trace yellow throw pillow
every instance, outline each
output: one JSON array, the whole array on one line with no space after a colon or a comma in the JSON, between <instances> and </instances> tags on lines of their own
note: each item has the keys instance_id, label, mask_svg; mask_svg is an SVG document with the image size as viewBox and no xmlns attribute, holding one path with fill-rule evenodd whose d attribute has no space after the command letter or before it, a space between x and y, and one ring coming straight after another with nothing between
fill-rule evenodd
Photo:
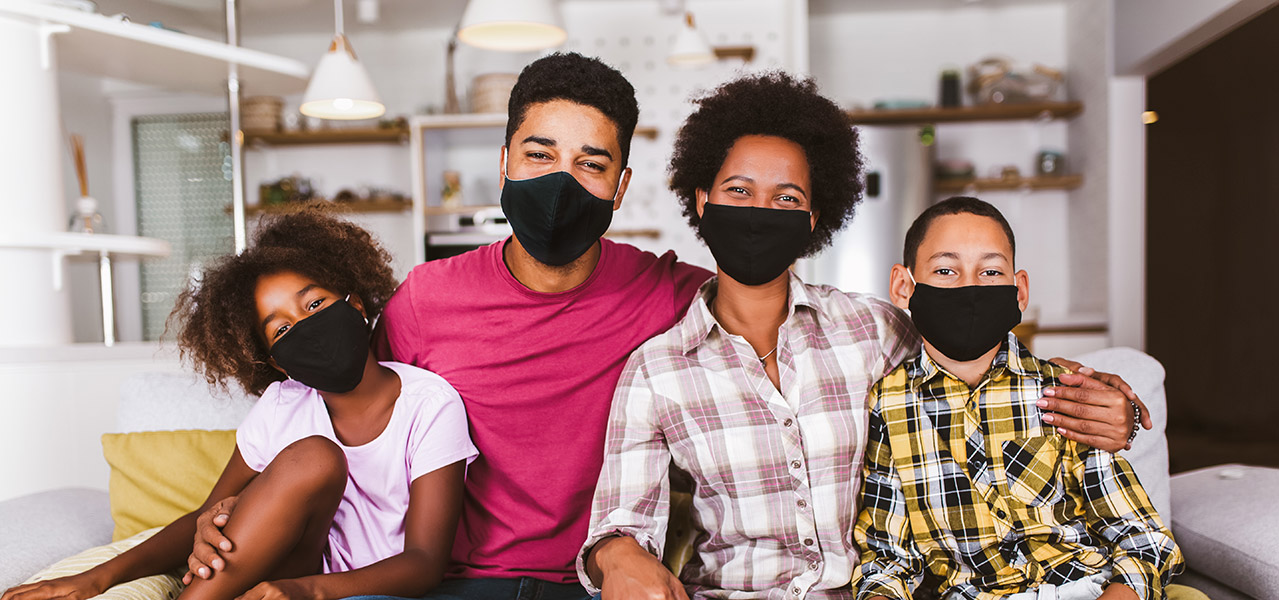
<instances>
[{"instance_id":1,"label":"yellow throw pillow","mask_svg":"<svg viewBox=\"0 0 1279 600\"><path fill-rule=\"evenodd\" d=\"M33 576L25 584L82 573L117 556L139 544L163 528L157 527L111 544L90 549L58 562ZM184 588L179 577L175 574L165 574L142 578L115 586L95 598L95 600L174 600Z\"/></svg>"},{"instance_id":2,"label":"yellow throw pillow","mask_svg":"<svg viewBox=\"0 0 1279 600\"><path fill-rule=\"evenodd\" d=\"M109 484L110 507L115 526L113 539L118 541L150 528L164 526L201 506L228 462L235 447L235 430L185 430L103 434L102 439L104 456L111 469Z\"/></svg>"}]
</instances>

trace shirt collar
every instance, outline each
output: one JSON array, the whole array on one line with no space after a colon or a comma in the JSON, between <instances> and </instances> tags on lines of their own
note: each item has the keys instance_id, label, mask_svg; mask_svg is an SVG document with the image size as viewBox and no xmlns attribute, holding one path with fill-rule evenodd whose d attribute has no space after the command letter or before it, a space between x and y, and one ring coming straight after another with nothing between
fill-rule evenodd
<instances>
[{"instance_id":1,"label":"shirt collar","mask_svg":"<svg viewBox=\"0 0 1279 600\"><path fill-rule=\"evenodd\" d=\"M1040 363L1026 347L1021 344L1014 333L1009 332L999 351L994 358L986 374L991 375L997 374L1000 369L1006 369L1019 376L1039 379L1044 377ZM914 388L925 384L940 374L954 375L948 373L929 356L921 344L921 349L917 356L909 361L907 374Z\"/></svg>"},{"instance_id":2,"label":"shirt collar","mask_svg":"<svg viewBox=\"0 0 1279 600\"><path fill-rule=\"evenodd\" d=\"M701 346L714 328L719 326L709 307L718 292L718 276L714 276L704 283L700 288L684 319L679 323L682 351L686 354ZM788 270L788 285L789 289L787 323L794 317L796 306L805 306L825 318L825 312L812 296L803 281L794 273Z\"/></svg>"}]
</instances>

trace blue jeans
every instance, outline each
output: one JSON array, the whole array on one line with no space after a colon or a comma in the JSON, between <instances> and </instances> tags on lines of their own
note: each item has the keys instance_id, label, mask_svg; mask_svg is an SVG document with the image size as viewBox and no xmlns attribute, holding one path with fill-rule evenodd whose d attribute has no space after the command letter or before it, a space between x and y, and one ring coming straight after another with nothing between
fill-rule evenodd
<instances>
[{"instance_id":1,"label":"blue jeans","mask_svg":"<svg viewBox=\"0 0 1279 600\"><path fill-rule=\"evenodd\" d=\"M585 600L592 597L579 583L554 583L527 577L509 579L461 579L445 580L421 600ZM357 596L346 600L402 600L389 596Z\"/></svg>"}]
</instances>

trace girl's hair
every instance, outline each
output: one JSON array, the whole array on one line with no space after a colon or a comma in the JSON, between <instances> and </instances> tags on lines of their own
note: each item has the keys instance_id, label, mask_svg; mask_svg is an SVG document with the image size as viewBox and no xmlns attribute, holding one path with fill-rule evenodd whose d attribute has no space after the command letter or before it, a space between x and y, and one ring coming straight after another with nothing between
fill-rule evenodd
<instances>
[{"instance_id":1,"label":"girl's hair","mask_svg":"<svg viewBox=\"0 0 1279 600\"><path fill-rule=\"evenodd\" d=\"M233 380L251 394L260 395L269 384L286 378L270 365L266 345L259 330L255 294L257 282L262 276L294 271L337 293L358 295L370 320L380 313L398 284L389 265L390 255L363 228L327 215L322 208L311 206L294 213L263 219L252 246L241 254L222 257L207 265L198 281L193 282L180 294L169 322L179 326L178 342L183 359L189 359L209 383L225 388Z\"/></svg>"}]
</instances>

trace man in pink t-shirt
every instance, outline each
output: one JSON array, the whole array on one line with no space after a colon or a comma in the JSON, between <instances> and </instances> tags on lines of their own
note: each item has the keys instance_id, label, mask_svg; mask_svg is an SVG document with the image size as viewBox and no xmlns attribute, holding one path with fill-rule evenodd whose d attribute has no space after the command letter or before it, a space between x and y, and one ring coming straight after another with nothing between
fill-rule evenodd
<instances>
[{"instance_id":1,"label":"man in pink t-shirt","mask_svg":"<svg viewBox=\"0 0 1279 600\"><path fill-rule=\"evenodd\" d=\"M587 598L576 578L574 561L586 537L592 496L602 464L603 442L612 395L626 359L637 346L680 320L708 271L678 262L672 252L659 256L601 238L623 198L632 172L626 164L638 110L632 86L618 72L597 60L575 54L555 54L532 63L523 71L512 93L502 163L502 204L515 236L456 257L416 266L386 307L378 329L379 355L434 371L455 387L463 399L480 457L468 468L465 499L449 577L432 598Z\"/></svg>"}]
</instances>

